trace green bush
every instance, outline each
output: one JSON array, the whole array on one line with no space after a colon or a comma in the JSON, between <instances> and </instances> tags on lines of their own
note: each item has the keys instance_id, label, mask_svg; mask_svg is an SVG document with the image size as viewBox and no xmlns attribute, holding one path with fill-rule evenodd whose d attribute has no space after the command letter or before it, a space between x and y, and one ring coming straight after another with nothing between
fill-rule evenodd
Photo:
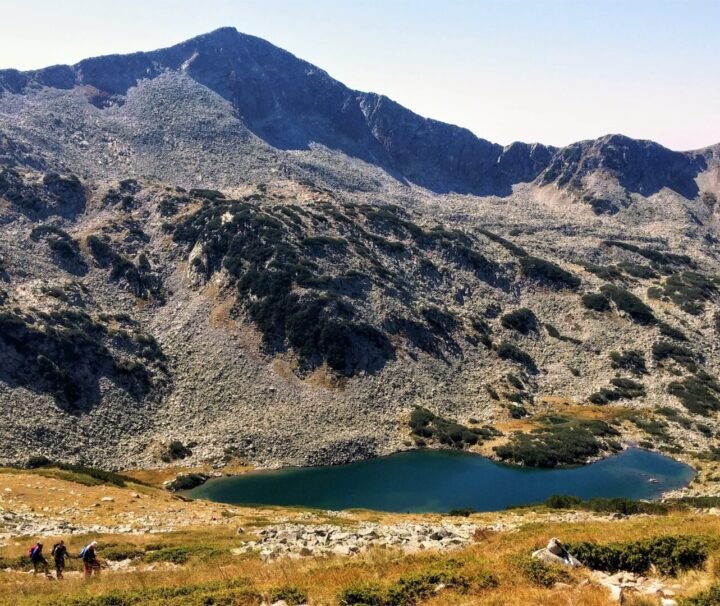
<instances>
[{"instance_id":1,"label":"green bush","mask_svg":"<svg viewBox=\"0 0 720 606\"><path fill-rule=\"evenodd\" d=\"M645 325L650 324L655 324L657 321L651 309L636 296L624 289L611 284L607 284L601 287L601 293L613 301L619 310L624 312L636 323Z\"/></svg>"},{"instance_id":2,"label":"green bush","mask_svg":"<svg viewBox=\"0 0 720 606\"><path fill-rule=\"evenodd\" d=\"M683 265L693 267L693 260L687 255L680 255L662 252L648 247L640 247L629 243L612 240L607 240L602 243L608 246L612 246L629 251L644 257L659 266L668 265Z\"/></svg>"},{"instance_id":3,"label":"green bush","mask_svg":"<svg viewBox=\"0 0 720 606\"><path fill-rule=\"evenodd\" d=\"M459 508L457 509L451 509L448 513L449 516L458 517L468 517L476 511L472 508Z\"/></svg>"},{"instance_id":4,"label":"green bush","mask_svg":"<svg viewBox=\"0 0 720 606\"><path fill-rule=\"evenodd\" d=\"M168 445L166 452L162 454L161 458L163 462L169 463L176 460L184 459L192 455L192 450L184 445L183 443L177 440L173 440Z\"/></svg>"},{"instance_id":5,"label":"green bush","mask_svg":"<svg viewBox=\"0 0 720 606\"><path fill-rule=\"evenodd\" d=\"M707 589L693 596L680 599L679 604L681 606L720 606L720 584L714 584Z\"/></svg>"},{"instance_id":6,"label":"green bush","mask_svg":"<svg viewBox=\"0 0 720 606\"><path fill-rule=\"evenodd\" d=\"M376 584L366 583L357 583L349 586L343 589L340 594L339 599L341 606L385 606L384 592L380 586Z\"/></svg>"},{"instance_id":7,"label":"green bush","mask_svg":"<svg viewBox=\"0 0 720 606\"><path fill-rule=\"evenodd\" d=\"M625 350L621 352L614 351L610 353L611 364L612 368L626 370L637 375L647 374L647 369L644 354L638 350Z\"/></svg>"},{"instance_id":8,"label":"green bush","mask_svg":"<svg viewBox=\"0 0 720 606\"><path fill-rule=\"evenodd\" d=\"M641 514L660 515L667 514L670 509L669 505L662 503L644 501L621 498L596 498L585 501L576 496L564 495L553 495L544 502L547 507L555 509L568 509L593 511L599 513L618 513L624 515L637 515Z\"/></svg>"},{"instance_id":9,"label":"green bush","mask_svg":"<svg viewBox=\"0 0 720 606\"><path fill-rule=\"evenodd\" d=\"M682 366L692 371L696 370L697 366L696 359L701 357L686 347L669 341L657 341L652 348L652 353L655 360L662 362L669 359L673 360Z\"/></svg>"},{"instance_id":10,"label":"green bush","mask_svg":"<svg viewBox=\"0 0 720 606\"><path fill-rule=\"evenodd\" d=\"M501 323L505 328L519 332L525 335L538 330L538 320L534 313L529 308L519 308L501 317Z\"/></svg>"},{"instance_id":11,"label":"green bush","mask_svg":"<svg viewBox=\"0 0 720 606\"><path fill-rule=\"evenodd\" d=\"M600 405L623 399L632 399L645 396L646 392L643 384L637 382L627 378L614 378L610 380L612 388L601 388L601 390L592 394L589 399L592 403Z\"/></svg>"},{"instance_id":12,"label":"green bush","mask_svg":"<svg viewBox=\"0 0 720 606\"><path fill-rule=\"evenodd\" d=\"M307 602L307 592L303 589L290 585L286 585L284 586L272 588L269 593L270 601L271 605L279 601L285 601L290 606L297 606Z\"/></svg>"},{"instance_id":13,"label":"green bush","mask_svg":"<svg viewBox=\"0 0 720 606\"><path fill-rule=\"evenodd\" d=\"M167 547L152 551L147 552L144 556L145 563L168 562L180 565L186 563L192 559L200 559L205 560L217 557L223 554L222 551L212 547L196 546L176 546L172 547Z\"/></svg>"},{"instance_id":14,"label":"green bush","mask_svg":"<svg viewBox=\"0 0 720 606\"><path fill-rule=\"evenodd\" d=\"M540 560L529 557L521 557L514 561L515 566L522 575L531 583L538 586L546 588L552 588L556 583L561 582L567 583L572 579L567 571L559 566L548 564Z\"/></svg>"},{"instance_id":15,"label":"green bush","mask_svg":"<svg viewBox=\"0 0 720 606\"><path fill-rule=\"evenodd\" d=\"M671 437L667 432L668 425L664 421L654 418L647 419L647 418L637 416L630 419L639 428L652 436L658 438L667 442L672 441Z\"/></svg>"},{"instance_id":16,"label":"green bush","mask_svg":"<svg viewBox=\"0 0 720 606\"><path fill-rule=\"evenodd\" d=\"M53 468L79 475L87 476L97 481L97 483L114 485L120 487L124 487L127 482L137 482L132 478L112 472L76 464L53 461L44 456L31 456L25 466L30 469Z\"/></svg>"},{"instance_id":17,"label":"green bush","mask_svg":"<svg viewBox=\"0 0 720 606\"><path fill-rule=\"evenodd\" d=\"M556 264L549 261L528 255L520 258L520 265L525 275L530 278L555 288L565 288L575 290L580 286L580 280L576 276L560 267Z\"/></svg>"},{"instance_id":18,"label":"green bush","mask_svg":"<svg viewBox=\"0 0 720 606\"><path fill-rule=\"evenodd\" d=\"M246 579L237 579L230 581L217 581L194 585L188 584L176 586L142 589L131 591L114 591L101 595L76 598L63 598L52 601L55 606L206 606L212 605L221 606L256 606L263 598L251 587Z\"/></svg>"},{"instance_id":19,"label":"green bush","mask_svg":"<svg viewBox=\"0 0 720 606\"><path fill-rule=\"evenodd\" d=\"M545 504L548 508L557 509L580 509L584 503L582 499L576 496L568 495L552 495L546 499Z\"/></svg>"},{"instance_id":20,"label":"green bush","mask_svg":"<svg viewBox=\"0 0 720 606\"><path fill-rule=\"evenodd\" d=\"M517 257L522 257L527 256L527 252L523 248L500 236L492 232L490 232L484 229L478 229L478 232L482 234L489 239L501 245Z\"/></svg>"},{"instance_id":21,"label":"green bush","mask_svg":"<svg viewBox=\"0 0 720 606\"><path fill-rule=\"evenodd\" d=\"M661 335L670 338L675 339L679 341L688 341L687 336L680 330L664 322L659 322L658 326Z\"/></svg>"},{"instance_id":22,"label":"green bush","mask_svg":"<svg viewBox=\"0 0 720 606\"><path fill-rule=\"evenodd\" d=\"M122 544L112 543L102 544L102 543L98 545L98 553L101 554L102 558L111 561L119 561L131 559L137 559L144 556L145 551L132 544Z\"/></svg>"},{"instance_id":23,"label":"green bush","mask_svg":"<svg viewBox=\"0 0 720 606\"><path fill-rule=\"evenodd\" d=\"M586 270L603 280L608 281L619 280L623 278L623 272L616 266L604 266L589 262L583 262L582 265Z\"/></svg>"},{"instance_id":24,"label":"green bush","mask_svg":"<svg viewBox=\"0 0 720 606\"><path fill-rule=\"evenodd\" d=\"M416 407L411 412L409 425L413 434L421 438L434 439L445 445L461 449L468 445L473 445L481 441L500 435L498 431L488 425L480 428L469 428L454 421L441 417L422 407Z\"/></svg>"},{"instance_id":25,"label":"green bush","mask_svg":"<svg viewBox=\"0 0 720 606\"><path fill-rule=\"evenodd\" d=\"M687 313L698 316L704 312L706 302L712 300L718 294L718 280L693 271L685 271L669 275L663 287L663 292L674 304Z\"/></svg>"},{"instance_id":26,"label":"green bush","mask_svg":"<svg viewBox=\"0 0 720 606\"><path fill-rule=\"evenodd\" d=\"M538 369L534 361L530 355L517 346L507 341L502 341L497 349L498 356L502 359L514 362L524 366L527 371L533 373L537 373Z\"/></svg>"},{"instance_id":27,"label":"green bush","mask_svg":"<svg viewBox=\"0 0 720 606\"><path fill-rule=\"evenodd\" d=\"M616 266L623 271L629 276L642 279L654 279L658 277L658 273L648 266L630 262L620 262Z\"/></svg>"},{"instance_id":28,"label":"green bush","mask_svg":"<svg viewBox=\"0 0 720 606\"><path fill-rule=\"evenodd\" d=\"M720 384L713 376L701 371L695 376L690 376L680 381L671 382L668 386L668 392L678 398L681 402L691 413L708 416L712 413L720 410Z\"/></svg>"},{"instance_id":29,"label":"green bush","mask_svg":"<svg viewBox=\"0 0 720 606\"><path fill-rule=\"evenodd\" d=\"M339 597L341 606L414 606L423 600L431 596L438 585L442 584L449 588L465 591L470 587L470 580L456 571L453 565L404 576L385 589L376 584L366 583L354 584L342 590ZM492 587L497 580L491 575L484 575L479 580L485 583L486 588Z\"/></svg>"},{"instance_id":30,"label":"green bush","mask_svg":"<svg viewBox=\"0 0 720 606\"><path fill-rule=\"evenodd\" d=\"M204 484L208 479L208 477L202 474L192 473L184 474L179 475L167 485L167 489L174 492L190 490Z\"/></svg>"},{"instance_id":31,"label":"green bush","mask_svg":"<svg viewBox=\"0 0 720 606\"><path fill-rule=\"evenodd\" d=\"M663 536L632 542L601 545L587 542L568 544L567 549L582 563L592 569L613 573L622 570L644 575L653 566L663 575L674 576L683 571L700 568L705 562L708 556L708 541L706 537L687 535Z\"/></svg>"},{"instance_id":32,"label":"green bush","mask_svg":"<svg viewBox=\"0 0 720 606\"><path fill-rule=\"evenodd\" d=\"M555 467L559 465L571 465L587 463L588 459L598 456L603 450L614 451L617 445L608 439L620 434L614 428L602 421L593 421L577 420L562 416L548 417L538 419L546 425L527 433L514 433L507 443L494 448L496 455L502 460L531 467Z\"/></svg>"},{"instance_id":33,"label":"green bush","mask_svg":"<svg viewBox=\"0 0 720 606\"><path fill-rule=\"evenodd\" d=\"M430 597L438 585L442 584L449 588L453 588L461 590L467 590L470 584L468 579L454 571L442 569L443 570L423 572L402 577L388 588L384 602L384 606L414 606L420 601Z\"/></svg>"},{"instance_id":34,"label":"green bush","mask_svg":"<svg viewBox=\"0 0 720 606\"><path fill-rule=\"evenodd\" d=\"M600 293L586 293L581 298L582 304L589 310L600 312L610 311L610 300L604 295Z\"/></svg>"}]
</instances>

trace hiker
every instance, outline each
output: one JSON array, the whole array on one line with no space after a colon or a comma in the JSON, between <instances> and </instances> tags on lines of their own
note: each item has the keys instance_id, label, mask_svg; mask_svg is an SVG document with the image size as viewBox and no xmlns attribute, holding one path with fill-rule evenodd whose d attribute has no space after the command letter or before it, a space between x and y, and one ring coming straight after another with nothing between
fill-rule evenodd
<instances>
[{"instance_id":1,"label":"hiker","mask_svg":"<svg viewBox=\"0 0 720 606\"><path fill-rule=\"evenodd\" d=\"M62 579L65 566L65 558L70 556L65 545L63 540L61 540L53 546L51 554L52 554L54 560L57 579Z\"/></svg>"},{"instance_id":2,"label":"hiker","mask_svg":"<svg viewBox=\"0 0 720 606\"><path fill-rule=\"evenodd\" d=\"M94 573L99 576L100 572L100 564L98 560L96 550L97 542L94 541L84 547L80 554L83 561L85 574L86 577L90 577Z\"/></svg>"},{"instance_id":3,"label":"hiker","mask_svg":"<svg viewBox=\"0 0 720 606\"><path fill-rule=\"evenodd\" d=\"M39 568L42 568L46 577L50 577L48 563L43 554L43 544L39 541L30 549L29 554L30 559L33 566L33 574L37 575Z\"/></svg>"}]
</instances>

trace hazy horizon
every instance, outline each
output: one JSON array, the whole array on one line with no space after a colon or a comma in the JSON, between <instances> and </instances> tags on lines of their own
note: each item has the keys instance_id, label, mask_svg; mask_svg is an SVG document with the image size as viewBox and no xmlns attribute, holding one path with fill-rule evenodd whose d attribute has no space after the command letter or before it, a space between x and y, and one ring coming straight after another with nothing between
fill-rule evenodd
<instances>
[{"instance_id":1,"label":"hazy horizon","mask_svg":"<svg viewBox=\"0 0 720 606\"><path fill-rule=\"evenodd\" d=\"M720 142L720 85L711 64L719 46L714 29L720 21L720 4L707 0L637 0L629 6L619 0L596 2L564 0L449 1L365 0L350 4L323 0L207 1L200 6L187 0L156 0L150 7L137 0L109 6L85 0L69 0L61 5L47 0L29 0L4 7L4 35L0 42L0 68L35 69L59 63L74 63L91 56L154 50L226 26L264 39L320 67L351 88L384 94L421 115L466 127L480 137L503 144L518 140L559 146L612 133L653 140L676 150L697 149Z\"/></svg>"}]
</instances>

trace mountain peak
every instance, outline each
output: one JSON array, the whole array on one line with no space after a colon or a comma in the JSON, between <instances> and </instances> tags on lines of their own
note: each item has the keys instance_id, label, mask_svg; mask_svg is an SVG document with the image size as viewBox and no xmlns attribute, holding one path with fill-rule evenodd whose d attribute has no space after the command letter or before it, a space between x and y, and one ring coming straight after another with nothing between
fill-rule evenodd
<instances>
[{"instance_id":1,"label":"mountain peak","mask_svg":"<svg viewBox=\"0 0 720 606\"><path fill-rule=\"evenodd\" d=\"M28 72L0 70L0 94L31 94L42 87L66 90L82 87L90 103L101 109L124 104L129 91L142 82L175 73L191 79L228 101L245 127L272 147L282 150L306 150L317 144L378 166L398 179L436 191L508 196L515 184L530 182L543 175L539 182L581 189L584 176L597 171L615 171L624 190L649 195L666 186L689 198L698 194L695 178L705 165L701 154L673 152L653 142L635 140L620 134L610 134L595 140L578 142L561 150L548 146L517 142L505 147L480 138L467 129L420 116L383 95L353 91L319 68L262 39L239 32L235 27L222 27L166 48L124 55L109 55L86 59L72 66L59 65ZM184 96L179 88L174 94Z\"/></svg>"}]
</instances>

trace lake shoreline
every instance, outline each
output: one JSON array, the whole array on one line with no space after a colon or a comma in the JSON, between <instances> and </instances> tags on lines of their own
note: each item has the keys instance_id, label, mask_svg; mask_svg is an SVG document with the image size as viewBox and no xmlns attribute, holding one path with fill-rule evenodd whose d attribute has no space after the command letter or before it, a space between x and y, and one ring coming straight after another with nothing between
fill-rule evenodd
<instances>
[{"instance_id":1,"label":"lake shoreline","mask_svg":"<svg viewBox=\"0 0 720 606\"><path fill-rule=\"evenodd\" d=\"M662 500L666 492L686 488L697 474L691 466L654 452L631 447L614 455L584 465L549 468L535 468L498 462L475 452L446 449L409 449L389 455L343 465L310 467L289 467L277 469L255 469L239 475L211 477L203 485L181 493L187 498L204 498L236 505L266 505L318 507L328 509L364 508L391 511L440 512L427 502L428 497L409 483L408 477L414 478L420 483L432 481L435 491L442 492L440 486L447 486L448 492L474 490L465 500L475 501L477 511L494 511L487 505L498 505L498 509L543 501L549 494L543 484L548 479L557 490L552 494L575 494L582 497L615 496ZM297 487L297 502L285 493L293 488L282 490L277 483L292 481L295 476L307 479L316 491L315 497L307 497L308 487ZM491 476L497 496L494 500L482 500L477 491L478 474ZM255 497L229 497L223 494L222 486L233 485L253 487ZM527 482L535 483L530 496L518 491L513 484L519 475ZM447 510L454 508L453 499L439 493L433 497ZM342 488L347 476L359 475L359 481L367 488L360 490L354 480L349 487ZM352 490L359 502L353 503L336 493ZM378 494L384 492L393 495L393 504L384 504ZM579 492L563 481L566 476L574 481L581 481ZM455 506L462 508L470 505L457 496ZM339 483L338 487L328 488L327 482ZM591 480L596 475L599 483L597 488ZM272 501L272 494L278 494L279 502ZM459 475L465 479L460 484L454 476ZM602 494L603 486L607 486L608 495ZM414 497L424 504L416 505Z\"/></svg>"}]
</instances>

